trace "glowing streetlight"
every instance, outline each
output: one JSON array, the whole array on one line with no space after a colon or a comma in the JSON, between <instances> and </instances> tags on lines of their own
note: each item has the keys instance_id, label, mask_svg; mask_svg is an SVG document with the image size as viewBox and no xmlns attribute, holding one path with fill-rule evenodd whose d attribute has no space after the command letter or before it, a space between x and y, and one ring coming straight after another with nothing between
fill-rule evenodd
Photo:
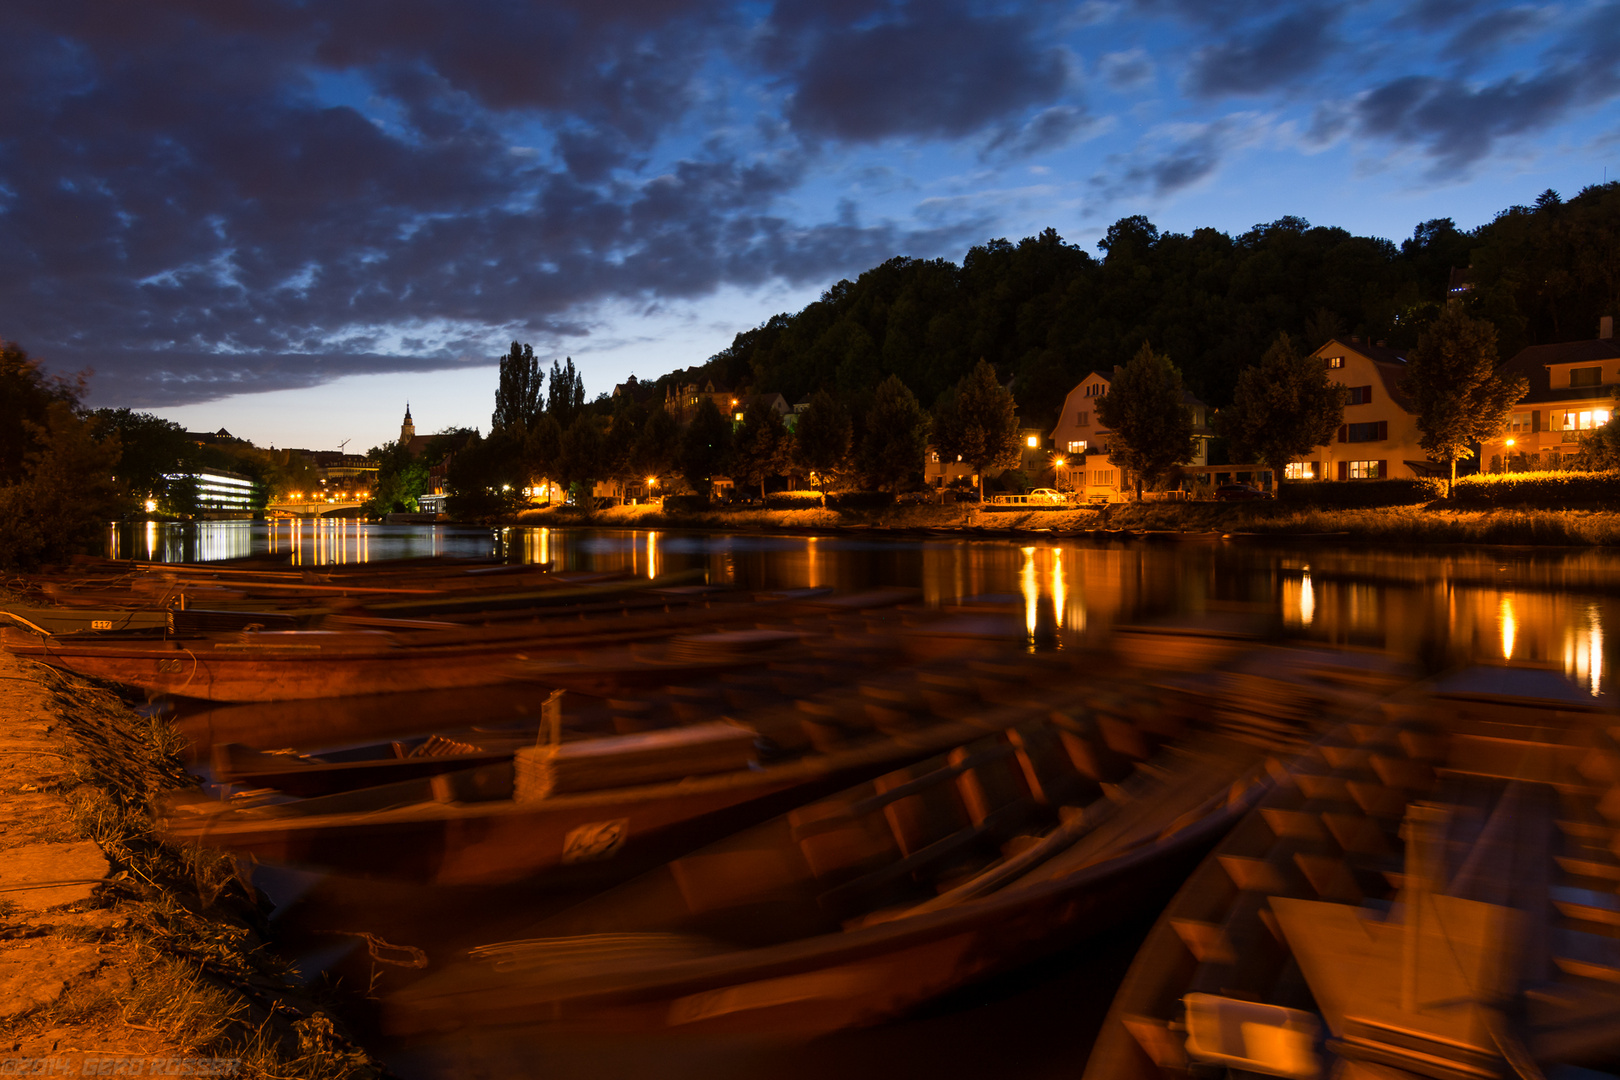
<instances>
[{"instance_id":1,"label":"glowing streetlight","mask_svg":"<svg viewBox=\"0 0 1620 1080\"><path fill-rule=\"evenodd\" d=\"M1516 440L1512 438L1508 438L1504 444L1509 448L1510 448L1516 445Z\"/></svg>"}]
</instances>

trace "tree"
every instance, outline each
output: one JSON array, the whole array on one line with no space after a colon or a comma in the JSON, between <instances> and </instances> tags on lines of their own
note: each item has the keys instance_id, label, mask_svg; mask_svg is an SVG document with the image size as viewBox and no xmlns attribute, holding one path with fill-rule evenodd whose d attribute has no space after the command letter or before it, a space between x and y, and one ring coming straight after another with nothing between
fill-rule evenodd
<instances>
[{"instance_id":1,"label":"tree","mask_svg":"<svg viewBox=\"0 0 1620 1080\"><path fill-rule=\"evenodd\" d=\"M1620 414L1617 414L1601 427L1582 435L1575 463L1578 468L1596 471L1607 471L1620 470Z\"/></svg>"},{"instance_id":2,"label":"tree","mask_svg":"<svg viewBox=\"0 0 1620 1080\"><path fill-rule=\"evenodd\" d=\"M507 515L520 508L523 502L521 488L525 482L521 460L512 443L492 435L485 440L475 430L450 458L446 471L446 485L449 494L448 509L452 516L461 519L487 519Z\"/></svg>"},{"instance_id":3,"label":"tree","mask_svg":"<svg viewBox=\"0 0 1620 1080\"><path fill-rule=\"evenodd\" d=\"M543 414L527 434L523 452L523 468L526 474L526 486L532 486L535 479L551 479L557 475L556 471L562 452L562 429L555 415L548 412ZM548 485L548 502L550 489Z\"/></svg>"},{"instance_id":4,"label":"tree","mask_svg":"<svg viewBox=\"0 0 1620 1080\"><path fill-rule=\"evenodd\" d=\"M1497 374L1497 331L1490 323L1467 315L1460 301L1449 301L1411 352L1400 386L1412 401L1421 435L1420 445L1433 459L1449 465L1448 498L1455 480L1457 459L1474 456L1473 444L1492 439L1505 430L1513 405L1528 391L1528 383L1521 377L1505 378Z\"/></svg>"},{"instance_id":5,"label":"tree","mask_svg":"<svg viewBox=\"0 0 1620 1080\"><path fill-rule=\"evenodd\" d=\"M604 456L604 436L596 418L586 413L580 413L562 434L560 453L554 471L560 481L574 491L576 503L580 508L588 508L594 493L594 481L604 478L607 472Z\"/></svg>"},{"instance_id":6,"label":"tree","mask_svg":"<svg viewBox=\"0 0 1620 1080\"><path fill-rule=\"evenodd\" d=\"M694 416L681 436L679 455L679 467L690 487L706 497L710 496L713 475L724 473L729 460L731 448L731 424L706 395L699 404Z\"/></svg>"},{"instance_id":7,"label":"tree","mask_svg":"<svg viewBox=\"0 0 1620 1080\"><path fill-rule=\"evenodd\" d=\"M427 490L429 479L428 468L413 455L406 443L397 441L369 450L366 457L378 463L378 473L364 511L368 516L377 517L396 512L416 512L419 508L418 498Z\"/></svg>"},{"instance_id":8,"label":"tree","mask_svg":"<svg viewBox=\"0 0 1620 1080\"><path fill-rule=\"evenodd\" d=\"M761 498L765 496L765 483L768 478L785 474L791 466L793 441L780 413L763 401L755 401L746 408L741 426L733 435L733 455L737 478L759 486Z\"/></svg>"},{"instance_id":9,"label":"tree","mask_svg":"<svg viewBox=\"0 0 1620 1080\"><path fill-rule=\"evenodd\" d=\"M570 356L562 366L553 360L547 392L546 411L554 417L561 429L566 430L585 403L585 393L582 379Z\"/></svg>"},{"instance_id":10,"label":"tree","mask_svg":"<svg viewBox=\"0 0 1620 1080\"><path fill-rule=\"evenodd\" d=\"M1192 413L1183 403L1184 391L1180 372L1167 356L1155 353L1146 341L1127 365L1117 370L1106 395L1096 401L1098 420L1109 429L1109 460L1134 474L1136 497L1140 501L1144 483L1153 483L1172 468L1191 460L1196 451Z\"/></svg>"},{"instance_id":11,"label":"tree","mask_svg":"<svg viewBox=\"0 0 1620 1080\"><path fill-rule=\"evenodd\" d=\"M1016 405L1010 392L1001 385L992 366L983 359L958 383L954 394L944 402L936 418L935 443L943 460L957 457L971 465L979 477L979 495L983 498L984 474L988 468L1013 468L1021 462L1021 450L1017 428Z\"/></svg>"},{"instance_id":12,"label":"tree","mask_svg":"<svg viewBox=\"0 0 1620 1080\"><path fill-rule=\"evenodd\" d=\"M19 479L0 488L0 565L31 567L43 561L65 561L70 555L96 549L109 522L121 515L127 504L113 477L122 448L115 432L97 439L94 423L76 417L69 402L58 399L46 405L43 424L22 420L31 447L21 462Z\"/></svg>"},{"instance_id":13,"label":"tree","mask_svg":"<svg viewBox=\"0 0 1620 1080\"><path fill-rule=\"evenodd\" d=\"M666 481L678 471L681 447L681 433L673 417L663 408L655 407L650 413L637 439L633 452L633 459L638 476L647 477L650 488Z\"/></svg>"},{"instance_id":14,"label":"tree","mask_svg":"<svg viewBox=\"0 0 1620 1080\"><path fill-rule=\"evenodd\" d=\"M151 497L168 513L185 514L195 510L195 484L179 479L194 470L198 449L180 425L151 414L124 409L103 408L92 414L98 431L116 433L121 447L121 455L116 468L116 481L134 504Z\"/></svg>"},{"instance_id":15,"label":"tree","mask_svg":"<svg viewBox=\"0 0 1620 1080\"><path fill-rule=\"evenodd\" d=\"M0 339L0 485L16 482L23 477L26 455L38 447L38 441L46 431L49 407L56 402L76 407L84 392L83 380L71 381L47 376L43 368L20 347Z\"/></svg>"},{"instance_id":16,"label":"tree","mask_svg":"<svg viewBox=\"0 0 1620 1080\"><path fill-rule=\"evenodd\" d=\"M495 410L492 416L492 429L512 429L525 434L535 424L545 407L543 396L545 376L530 346L513 341L508 354L500 358Z\"/></svg>"},{"instance_id":17,"label":"tree","mask_svg":"<svg viewBox=\"0 0 1620 1080\"><path fill-rule=\"evenodd\" d=\"M613 402L613 411L603 436L603 462L604 474L616 483L621 501L625 498L627 486L644 475L638 472L635 456L635 448L645 422L646 408L626 393Z\"/></svg>"},{"instance_id":18,"label":"tree","mask_svg":"<svg viewBox=\"0 0 1620 1080\"><path fill-rule=\"evenodd\" d=\"M794 456L799 466L816 477L817 486L822 495L822 506L826 505L828 488L833 478L848 468L852 438L852 421L846 409L828 391L820 390L812 396L807 407L797 420L794 433Z\"/></svg>"},{"instance_id":19,"label":"tree","mask_svg":"<svg viewBox=\"0 0 1620 1080\"><path fill-rule=\"evenodd\" d=\"M1258 364L1245 369L1239 376L1233 404L1216 415L1217 431L1230 441L1235 461L1256 461L1267 465L1280 488L1289 462L1332 440L1348 403L1349 389L1328 379L1325 365L1318 359L1301 355L1288 333L1280 331Z\"/></svg>"},{"instance_id":20,"label":"tree","mask_svg":"<svg viewBox=\"0 0 1620 1080\"><path fill-rule=\"evenodd\" d=\"M858 455L861 469L868 482L877 488L896 491L914 484L924 471L931 418L897 376L891 375L876 387L872 408L866 417L866 427Z\"/></svg>"}]
</instances>

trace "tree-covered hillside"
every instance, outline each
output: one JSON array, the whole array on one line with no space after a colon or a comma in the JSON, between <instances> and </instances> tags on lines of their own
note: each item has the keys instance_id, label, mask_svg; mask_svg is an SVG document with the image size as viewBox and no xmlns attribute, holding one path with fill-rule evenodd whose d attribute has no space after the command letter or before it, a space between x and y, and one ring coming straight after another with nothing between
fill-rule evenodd
<instances>
[{"instance_id":1,"label":"tree-covered hillside","mask_svg":"<svg viewBox=\"0 0 1620 1080\"><path fill-rule=\"evenodd\" d=\"M1161 234L1144 216L1125 217L1107 229L1102 260L1062 240L1053 229L1020 241L994 240L969 251L962 264L898 257L832 287L816 302L738 335L731 346L702 366L701 375L731 388L779 392L796 402L825 387L847 401L866 400L881 380L895 374L925 403L932 403L983 357L1013 386L1026 423L1052 420L1065 394L1088 370L1124 365L1146 340L1181 368L1190 390L1217 406L1230 402L1241 369L1256 363L1280 330L1298 337L1313 349L1329 336L1354 334L1407 349L1440 310L1454 269L1472 268L1471 312L1497 326L1503 360L1524 345L1591 337L1599 317L1620 307L1620 182L1585 189L1567 203L1548 191L1531 207L1514 206L1476 230L1460 232L1448 218L1424 222L1400 245L1287 216L1234 237L1213 229Z\"/></svg>"}]
</instances>

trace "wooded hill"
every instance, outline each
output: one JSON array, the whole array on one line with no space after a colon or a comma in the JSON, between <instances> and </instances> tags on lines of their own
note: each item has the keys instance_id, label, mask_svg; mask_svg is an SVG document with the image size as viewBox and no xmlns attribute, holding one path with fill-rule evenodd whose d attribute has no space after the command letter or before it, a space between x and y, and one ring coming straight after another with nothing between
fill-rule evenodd
<instances>
[{"instance_id":1,"label":"wooded hill","mask_svg":"<svg viewBox=\"0 0 1620 1080\"><path fill-rule=\"evenodd\" d=\"M1146 339L1181 368L1188 388L1214 406L1229 404L1240 370L1256 362L1281 329L1314 348L1333 335L1355 335L1409 348L1446 298L1453 269L1469 271L1469 312L1496 325L1503 360L1525 345L1591 337L1601 316L1620 307L1620 186L1619 182L1587 188L1567 202L1548 190L1531 207L1512 206L1478 229L1461 232L1449 218L1426 221L1400 244L1286 216L1235 237L1211 228L1162 235L1145 216L1125 217L1108 228L1100 260L1050 230L1015 243L997 239L971 249L961 263L898 257L829 288L817 302L737 335L732 345L702 365L658 380L712 379L729 388L782 393L791 403L825 387L847 401L864 400L888 374L897 374L926 406L952 387L980 357L990 360L1003 380L1011 376L1024 423L1052 422L1065 394L1086 372L1125 364Z\"/></svg>"}]
</instances>

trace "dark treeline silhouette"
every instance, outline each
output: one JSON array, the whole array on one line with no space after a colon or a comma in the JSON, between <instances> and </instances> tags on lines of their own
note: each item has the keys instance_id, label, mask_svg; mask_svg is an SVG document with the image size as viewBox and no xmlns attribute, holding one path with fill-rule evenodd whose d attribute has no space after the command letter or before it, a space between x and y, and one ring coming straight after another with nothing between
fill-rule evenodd
<instances>
[{"instance_id":1,"label":"dark treeline silhouette","mask_svg":"<svg viewBox=\"0 0 1620 1080\"><path fill-rule=\"evenodd\" d=\"M1231 402L1240 371L1257 362L1281 330L1314 347L1333 335L1355 335L1407 350L1440 311L1457 270L1469 312L1495 325L1503 359L1525 345L1589 337L1620 300L1620 182L1587 188L1567 202L1548 190L1530 207L1514 206L1473 231L1460 231L1449 218L1423 222L1400 244L1286 216L1234 237L1208 227L1186 234L1162 233L1144 216L1125 217L1108 228L1100 260L1052 231L1019 241L995 240L969 250L962 263L898 257L830 288L818 301L745 332L703 366L664 378L708 378L729 387L779 393L800 402L822 388L849 402L866 400L884 378L895 374L925 405L934 403L983 358L1010 379L1025 423L1051 422L1067 391L1088 371L1126 364L1146 340L1176 362L1192 391L1217 407Z\"/></svg>"}]
</instances>

